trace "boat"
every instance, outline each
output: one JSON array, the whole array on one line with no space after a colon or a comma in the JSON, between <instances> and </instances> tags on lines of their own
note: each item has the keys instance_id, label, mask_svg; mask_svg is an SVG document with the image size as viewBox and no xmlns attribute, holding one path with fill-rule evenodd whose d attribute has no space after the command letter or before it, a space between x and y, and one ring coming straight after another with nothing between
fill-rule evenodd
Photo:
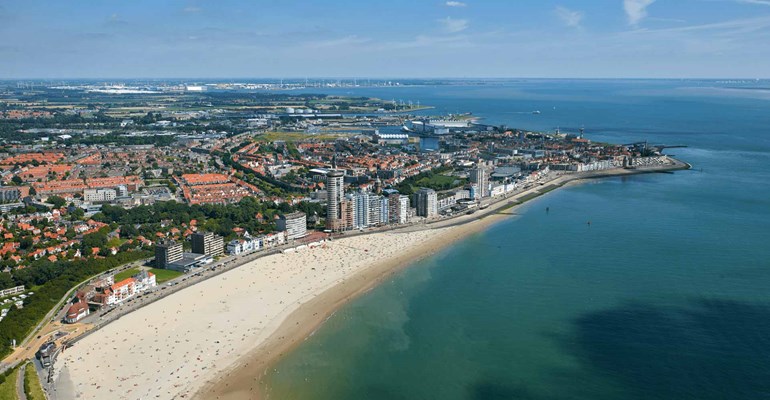
<instances>
[{"instance_id":1,"label":"boat","mask_svg":"<svg viewBox=\"0 0 770 400\"><path fill-rule=\"evenodd\" d=\"M540 114L542 113L538 110L534 111L531 113L536 115L538 114Z\"/></svg>"}]
</instances>

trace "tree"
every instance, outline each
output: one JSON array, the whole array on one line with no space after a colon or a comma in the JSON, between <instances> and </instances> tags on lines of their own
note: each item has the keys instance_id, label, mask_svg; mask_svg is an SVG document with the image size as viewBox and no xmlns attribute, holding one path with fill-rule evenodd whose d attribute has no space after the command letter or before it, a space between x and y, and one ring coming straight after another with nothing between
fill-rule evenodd
<instances>
[{"instance_id":1,"label":"tree","mask_svg":"<svg viewBox=\"0 0 770 400\"><path fill-rule=\"evenodd\" d=\"M120 227L120 234L122 238L129 238L136 237L138 234L138 230L131 224L125 224L121 226Z\"/></svg>"},{"instance_id":2,"label":"tree","mask_svg":"<svg viewBox=\"0 0 770 400\"><path fill-rule=\"evenodd\" d=\"M30 249L33 245L33 241L31 237L26 236L22 238L21 238L19 242L20 243L19 245L20 249L25 250Z\"/></svg>"},{"instance_id":3,"label":"tree","mask_svg":"<svg viewBox=\"0 0 770 400\"><path fill-rule=\"evenodd\" d=\"M24 182L23 181L18 175L14 175L11 180L15 185L20 185Z\"/></svg>"},{"instance_id":4,"label":"tree","mask_svg":"<svg viewBox=\"0 0 770 400\"><path fill-rule=\"evenodd\" d=\"M84 235L82 241L82 248L86 250L96 247L100 247L104 246L107 242L107 236L106 232L100 231Z\"/></svg>"},{"instance_id":5,"label":"tree","mask_svg":"<svg viewBox=\"0 0 770 400\"><path fill-rule=\"evenodd\" d=\"M15 286L15 283L9 273L0 272L0 289L4 289L9 288Z\"/></svg>"},{"instance_id":6,"label":"tree","mask_svg":"<svg viewBox=\"0 0 770 400\"><path fill-rule=\"evenodd\" d=\"M63 206L67 203L65 199L59 196L52 196L48 197L47 201L48 203L53 205L53 207L57 209L62 207Z\"/></svg>"},{"instance_id":7,"label":"tree","mask_svg":"<svg viewBox=\"0 0 770 400\"><path fill-rule=\"evenodd\" d=\"M74 221L83 218L85 213L83 209L79 208L75 208L74 210L70 212L70 219Z\"/></svg>"}]
</instances>

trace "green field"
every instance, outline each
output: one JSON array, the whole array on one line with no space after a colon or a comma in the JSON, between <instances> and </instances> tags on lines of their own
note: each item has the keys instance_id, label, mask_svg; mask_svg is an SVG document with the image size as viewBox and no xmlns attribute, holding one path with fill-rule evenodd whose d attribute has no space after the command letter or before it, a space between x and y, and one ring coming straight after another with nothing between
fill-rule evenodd
<instances>
[{"instance_id":1,"label":"green field","mask_svg":"<svg viewBox=\"0 0 770 400\"><path fill-rule=\"evenodd\" d=\"M117 282L133 276L140 272L140 268L136 267L138 268L132 268L119 273L114 275L114 281Z\"/></svg>"},{"instance_id":2,"label":"green field","mask_svg":"<svg viewBox=\"0 0 770 400\"><path fill-rule=\"evenodd\" d=\"M43 391L37 374L33 365L31 363L26 366L24 381L24 390L27 396L27 400L46 400L46 397Z\"/></svg>"},{"instance_id":3,"label":"green field","mask_svg":"<svg viewBox=\"0 0 770 400\"><path fill-rule=\"evenodd\" d=\"M396 187L402 194L410 195L421 188L429 188L438 191L448 190L454 188L459 187L467 183L467 179L427 172L429 173L423 173L415 177L409 178Z\"/></svg>"},{"instance_id":4,"label":"green field","mask_svg":"<svg viewBox=\"0 0 770 400\"><path fill-rule=\"evenodd\" d=\"M4 382L0 384L0 400L17 400L16 391L16 382L18 374L18 368L16 368L11 374L6 377Z\"/></svg>"},{"instance_id":5,"label":"green field","mask_svg":"<svg viewBox=\"0 0 770 400\"><path fill-rule=\"evenodd\" d=\"M444 189L455 187L459 185L465 181L452 176L448 176L439 174L436 174L429 177L424 177L420 179L415 182L415 186L421 187L438 188L439 190Z\"/></svg>"},{"instance_id":6,"label":"green field","mask_svg":"<svg viewBox=\"0 0 770 400\"><path fill-rule=\"evenodd\" d=\"M173 279L184 274L181 272L171 270L151 268L149 271L156 275L156 283L159 284Z\"/></svg>"}]
</instances>

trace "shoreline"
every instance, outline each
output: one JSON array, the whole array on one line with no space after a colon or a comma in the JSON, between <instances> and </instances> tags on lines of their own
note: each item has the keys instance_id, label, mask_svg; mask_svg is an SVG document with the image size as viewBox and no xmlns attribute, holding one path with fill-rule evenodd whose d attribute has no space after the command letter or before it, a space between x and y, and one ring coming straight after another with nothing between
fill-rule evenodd
<instances>
[{"instance_id":1,"label":"shoreline","mask_svg":"<svg viewBox=\"0 0 770 400\"><path fill-rule=\"evenodd\" d=\"M506 202L504 198L493 202L488 209L479 211L479 215L435 221L426 225L425 229L453 229L449 238L439 237L420 247L413 247L397 258L384 261L352 276L351 280L363 280L359 286L350 287L346 283L331 288L316 298L304 304L291 313L273 334L260 345L209 380L194 394L193 399L216 399L227 400L268 399L270 393L265 393L262 378L270 367L274 365L286 354L294 350L323 325L339 308L374 288L385 278L412 266L422 260L438 253L454 243L486 229L490 226L516 214L511 211L541 196L571 184L578 184L584 180L692 169L690 164L671 158L674 165L666 167L608 170L560 176L544 184L519 193ZM513 202L518 197L524 197L534 192L539 193L521 202ZM552 186L556 186L542 193L538 189ZM400 260L405 258L408 262L399 264ZM434 224L439 225L434 228L427 227Z\"/></svg>"},{"instance_id":2,"label":"shoreline","mask_svg":"<svg viewBox=\"0 0 770 400\"><path fill-rule=\"evenodd\" d=\"M287 317L275 332L257 348L243 357L208 381L194 394L193 399L214 399L231 400L268 398L262 392L261 380L254 380L255 370L261 370L260 377L264 375L266 370L283 356L297 347L318 329L342 306L364 294L375 287L385 279L443 250L452 244L484 230L488 227L509 217L509 215L493 213L480 220L471 221L463 226L432 228L438 230L447 230L444 235L438 236L420 246L407 249L398 257L380 262L352 276L344 283L330 288L309 302L302 305Z\"/></svg>"},{"instance_id":3,"label":"shoreline","mask_svg":"<svg viewBox=\"0 0 770 400\"><path fill-rule=\"evenodd\" d=\"M53 398L98 398L106 395L119 398L218 398L222 399L263 398L260 377L268 367L305 340L340 307L374 287L384 279L466 237L483 230L511 214L508 210L571 182L593 178L687 169L689 165L672 159L675 164L634 170L613 170L561 175L510 196L490 200L488 208L471 214L393 229L344 235L329 242L329 248L305 250L296 253L265 256L184 289L122 317L67 350L55 364L56 388ZM109 372L92 375L103 363L116 363ZM380 246L370 247L375 239ZM152 371L152 360L158 371Z\"/></svg>"}]
</instances>

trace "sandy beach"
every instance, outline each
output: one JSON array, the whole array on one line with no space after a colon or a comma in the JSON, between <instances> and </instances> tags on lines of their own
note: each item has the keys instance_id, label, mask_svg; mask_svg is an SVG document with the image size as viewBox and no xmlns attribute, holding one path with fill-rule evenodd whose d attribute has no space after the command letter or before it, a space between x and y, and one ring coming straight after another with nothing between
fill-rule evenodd
<instances>
[{"instance_id":1,"label":"sandy beach","mask_svg":"<svg viewBox=\"0 0 770 400\"><path fill-rule=\"evenodd\" d=\"M243 382L227 375L238 372L253 359L265 360L253 366L259 368L306 337L338 306L374 284L382 277L438 250L474 230L480 229L480 223L459 227L386 232L334 240L321 247L305 249L290 253L267 256L181 291L129 314L69 348L56 360L55 375L58 399L78 398L161 399L189 398L203 388L200 398L254 398L257 385L212 385L223 380Z\"/></svg>"}]
</instances>

